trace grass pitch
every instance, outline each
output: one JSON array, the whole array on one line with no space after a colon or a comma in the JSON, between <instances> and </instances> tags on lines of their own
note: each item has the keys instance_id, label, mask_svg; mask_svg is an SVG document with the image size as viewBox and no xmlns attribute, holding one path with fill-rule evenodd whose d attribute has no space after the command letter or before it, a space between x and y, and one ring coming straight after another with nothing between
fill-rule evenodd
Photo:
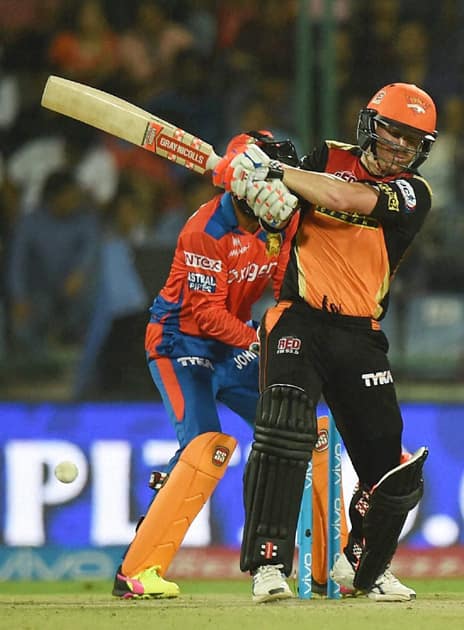
<instances>
[{"instance_id":1,"label":"grass pitch","mask_svg":"<svg viewBox=\"0 0 464 630\"><path fill-rule=\"evenodd\" d=\"M445 580L407 581L409 585L418 591L418 599L412 602L398 603L378 603L364 598L336 600L315 597L311 600L290 600L258 605L251 602L249 579L230 581L178 581L182 594L178 599L161 600L120 601L111 597L111 583L105 581L85 582L20 582L0 583L0 630L111 630L119 628L155 628L159 630L217 630L282 630L289 628L336 630L397 630L401 626L411 630L461 630L464 626L464 580L454 579Z\"/></svg>"}]
</instances>

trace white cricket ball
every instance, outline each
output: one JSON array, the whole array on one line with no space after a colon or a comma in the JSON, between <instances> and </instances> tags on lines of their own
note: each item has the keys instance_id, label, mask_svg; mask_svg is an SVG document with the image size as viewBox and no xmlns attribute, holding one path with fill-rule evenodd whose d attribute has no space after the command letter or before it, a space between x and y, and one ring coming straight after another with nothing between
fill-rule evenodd
<instances>
[{"instance_id":1,"label":"white cricket ball","mask_svg":"<svg viewBox=\"0 0 464 630\"><path fill-rule=\"evenodd\" d=\"M78 468L73 462L69 461L63 461L58 464L55 468L55 476L60 482L65 483L70 483L74 481L78 475Z\"/></svg>"}]
</instances>

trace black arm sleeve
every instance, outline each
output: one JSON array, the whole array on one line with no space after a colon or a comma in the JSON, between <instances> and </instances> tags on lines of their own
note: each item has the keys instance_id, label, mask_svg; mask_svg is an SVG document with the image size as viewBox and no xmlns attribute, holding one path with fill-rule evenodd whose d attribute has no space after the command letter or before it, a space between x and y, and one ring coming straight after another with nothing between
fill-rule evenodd
<instances>
[{"instance_id":1,"label":"black arm sleeve","mask_svg":"<svg viewBox=\"0 0 464 630\"><path fill-rule=\"evenodd\" d=\"M327 142L325 142L319 146L314 148L309 154L304 156L300 159L299 166L302 170L320 172L324 172L328 161L329 153L329 148ZM301 220L311 206L311 203L299 195L295 195L299 198L300 214L300 218Z\"/></svg>"},{"instance_id":2,"label":"black arm sleeve","mask_svg":"<svg viewBox=\"0 0 464 630\"><path fill-rule=\"evenodd\" d=\"M328 161L329 150L328 146L326 142L318 147L314 148L309 154L301 158L300 163L300 168L304 170L320 172L324 172Z\"/></svg>"},{"instance_id":3,"label":"black arm sleeve","mask_svg":"<svg viewBox=\"0 0 464 630\"><path fill-rule=\"evenodd\" d=\"M384 227L401 229L413 235L420 229L431 207L431 191L427 183L422 178L414 177L399 179L386 182L366 183L374 186L380 193L377 203L370 216L378 220Z\"/></svg>"}]
</instances>

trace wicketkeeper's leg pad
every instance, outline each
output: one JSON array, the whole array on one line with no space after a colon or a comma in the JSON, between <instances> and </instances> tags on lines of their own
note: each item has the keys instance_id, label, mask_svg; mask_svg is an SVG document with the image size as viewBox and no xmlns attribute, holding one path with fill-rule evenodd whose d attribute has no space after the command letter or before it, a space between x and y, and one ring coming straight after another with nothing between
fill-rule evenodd
<instances>
[{"instance_id":1,"label":"wicketkeeper's leg pad","mask_svg":"<svg viewBox=\"0 0 464 630\"><path fill-rule=\"evenodd\" d=\"M233 437L217 432L207 432L196 437L187 445L165 483L161 488L140 525L123 561L122 573L127 576L134 576L143 570L153 566L158 566L160 575L164 575L183 540L192 522L213 492L226 470L237 443Z\"/></svg>"},{"instance_id":2,"label":"wicketkeeper's leg pad","mask_svg":"<svg viewBox=\"0 0 464 630\"><path fill-rule=\"evenodd\" d=\"M412 509L417 505L423 494L423 485L422 470L429 451L425 447L421 447L410 459L385 474L376 485L372 488L369 506L362 524L363 536L363 549L354 580L354 587L362 591L369 591L373 586L378 576L384 572L391 560L396 550L400 534L408 513Z\"/></svg>"},{"instance_id":3,"label":"wicketkeeper's leg pad","mask_svg":"<svg viewBox=\"0 0 464 630\"><path fill-rule=\"evenodd\" d=\"M270 564L282 564L286 575L291 573L294 551L296 530L306 471L317 436L317 428L314 404L301 388L288 385L272 385L262 393L258 404L253 445L246 467L244 478L245 521L240 564L242 571L253 571L261 565Z\"/></svg>"}]
</instances>

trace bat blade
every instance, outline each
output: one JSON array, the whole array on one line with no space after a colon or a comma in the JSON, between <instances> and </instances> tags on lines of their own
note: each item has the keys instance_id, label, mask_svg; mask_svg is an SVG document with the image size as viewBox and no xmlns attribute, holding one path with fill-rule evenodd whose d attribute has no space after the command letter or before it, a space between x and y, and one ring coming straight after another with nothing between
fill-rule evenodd
<instances>
[{"instance_id":1,"label":"bat blade","mask_svg":"<svg viewBox=\"0 0 464 630\"><path fill-rule=\"evenodd\" d=\"M80 121L145 149L201 174L213 168L220 159L211 145L178 127L120 98L95 88L57 76L51 75L46 82L41 101L43 107Z\"/></svg>"}]
</instances>

